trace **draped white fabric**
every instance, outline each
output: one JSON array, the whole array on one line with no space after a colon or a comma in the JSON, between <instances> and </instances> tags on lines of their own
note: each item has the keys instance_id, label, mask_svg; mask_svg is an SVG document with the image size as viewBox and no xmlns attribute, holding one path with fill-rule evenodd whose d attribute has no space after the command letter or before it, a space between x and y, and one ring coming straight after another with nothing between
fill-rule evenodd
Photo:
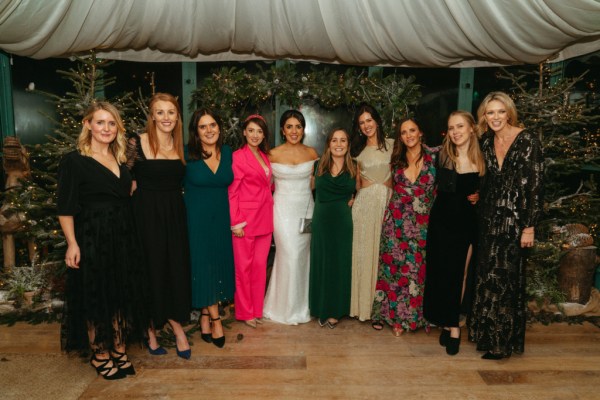
<instances>
[{"instance_id":1,"label":"draped white fabric","mask_svg":"<svg viewBox=\"0 0 600 400\"><path fill-rule=\"evenodd\" d=\"M461 67L535 63L548 59L557 61L600 50L600 1L596 0L0 0L0 49L10 53L36 58L61 57L86 53L93 48L104 58L138 61L233 61L275 59L292 59L346 64L412 66L446 66Z\"/></svg>"}]
</instances>

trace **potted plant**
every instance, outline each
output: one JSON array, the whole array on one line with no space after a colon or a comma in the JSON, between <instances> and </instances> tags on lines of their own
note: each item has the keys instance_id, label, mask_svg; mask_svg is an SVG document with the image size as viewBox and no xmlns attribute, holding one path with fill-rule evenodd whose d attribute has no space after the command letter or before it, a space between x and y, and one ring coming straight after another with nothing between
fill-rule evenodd
<instances>
[{"instance_id":1,"label":"potted plant","mask_svg":"<svg viewBox=\"0 0 600 400\"><path fill-rule=\"evenodd\" d=\"M9 292L9 296L26 305L31 305L33 302L33 297L37 291L44 286L45 278L45 274L42 269L34 266L30 267L23 266L14 268L10 272L6 281L6 286Z\"/></svg>"}]
</instances>

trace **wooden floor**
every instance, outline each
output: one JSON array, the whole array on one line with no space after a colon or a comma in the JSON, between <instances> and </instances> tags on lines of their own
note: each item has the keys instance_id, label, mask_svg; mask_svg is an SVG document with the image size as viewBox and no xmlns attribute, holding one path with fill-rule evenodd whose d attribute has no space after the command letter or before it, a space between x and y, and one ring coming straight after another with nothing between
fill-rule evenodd
<instances>
[{"instance_id":1,"label":"wooden floor","mask_svg":"<svg viewBox=\"0 0 600 400\"><path fill-rule=\"evenodd\" d=\"M137 376L113 382L93 377L79 398L183 399L429 399L600 399L600 329L588 323L581 325L554 324L547 326L536 324L528 328L525 354L500 361L481 360L473 345L463 339L460 353L451 358L438 343L439 331L434 329L429 335L422 331L394 338L389 329L377 333L367 324L344 318L336 329L321 328L315 321L298 326L284 326L267 322L256 330L234 321L230 330L226 330L227 342L223 350L202 341L197 333L194 337L192 360L178 359L172 349L167 356L151 356L141 348L130 349L130 355L138 371ZM5 357L14 354L60 354L58 324L36 325L18 324L12 327L0 326L0 356ZM33 369L26 379L32 385L36 384L36 373ZM91 367L81 363L80 374L90 374ZM2 387L11 383L0 381L0 399Z\"/></svg>"}]
</instances>

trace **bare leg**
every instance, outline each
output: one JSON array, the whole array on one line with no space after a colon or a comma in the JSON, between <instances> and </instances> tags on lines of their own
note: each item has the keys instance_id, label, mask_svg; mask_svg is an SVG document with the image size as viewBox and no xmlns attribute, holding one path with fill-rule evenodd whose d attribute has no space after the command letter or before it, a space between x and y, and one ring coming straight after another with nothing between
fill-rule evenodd
<instances>
[{"instance_id":1,"label":"bare leg","mask_svg":"<svg viewBox=\"0 0 600 400\"><path fill-rule=\"evenodd\" d=\"M212 326L211 330L213 338L219 338L224 335L223 328L220 318L218 307L218 304L213 304L207 308L211 318L212 322Z\"/></svg>"},{"instance_id":2,"label":"bare leg","mask_svg":"<svg viewBox=\"0 0 600 400\"><path fill-rule=\"evenodd\" d=\"M169 319L168 321L170 324L176 337L176 344L179 351L184 351L190 349L186 334L182 327L180 323Z\"/></svg>"}]
</instances>

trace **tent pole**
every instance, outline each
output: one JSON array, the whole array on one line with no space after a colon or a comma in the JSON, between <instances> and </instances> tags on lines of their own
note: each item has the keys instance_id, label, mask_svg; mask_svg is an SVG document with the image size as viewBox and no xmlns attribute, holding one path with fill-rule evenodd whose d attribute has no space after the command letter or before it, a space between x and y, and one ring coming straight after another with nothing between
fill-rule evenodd
<instances>
[{"instance_id":1,"label":"tent pole","mask_svg":"<svg viewBox=\"0 0 600 400\"><path fill-rule=\"evenodd\" d=\"M458 109L470 112L472 112L473 91L474 81L474 68L460 68L460 79L458 91Z\"/></svg>"},{"instance_id":2,"label":"tent pole","mask_svg":"<svg viewBox=\"0 0 600 400\"><path fill-rule=\"evenodd\" d=\"M14 109L12 90L11 65L11 58L4 52L0 52L0 133L2 137L15 136Z\"/></svg>"},{"instance_id":3,"label":"tent pole","mask_svg":"<svg viewBox=\"0 0 600 400\"><path fill-rule=\"evenodd\" d=\"M184 143L187 143L188 139L188 131L187 127L191 117L192 112L196 109L197 105L196 102L192 103L192 92L197 89L196 84L197 69L195 62L182 62L182 109L183 131Z\"/></svg>"}]
</instances>

